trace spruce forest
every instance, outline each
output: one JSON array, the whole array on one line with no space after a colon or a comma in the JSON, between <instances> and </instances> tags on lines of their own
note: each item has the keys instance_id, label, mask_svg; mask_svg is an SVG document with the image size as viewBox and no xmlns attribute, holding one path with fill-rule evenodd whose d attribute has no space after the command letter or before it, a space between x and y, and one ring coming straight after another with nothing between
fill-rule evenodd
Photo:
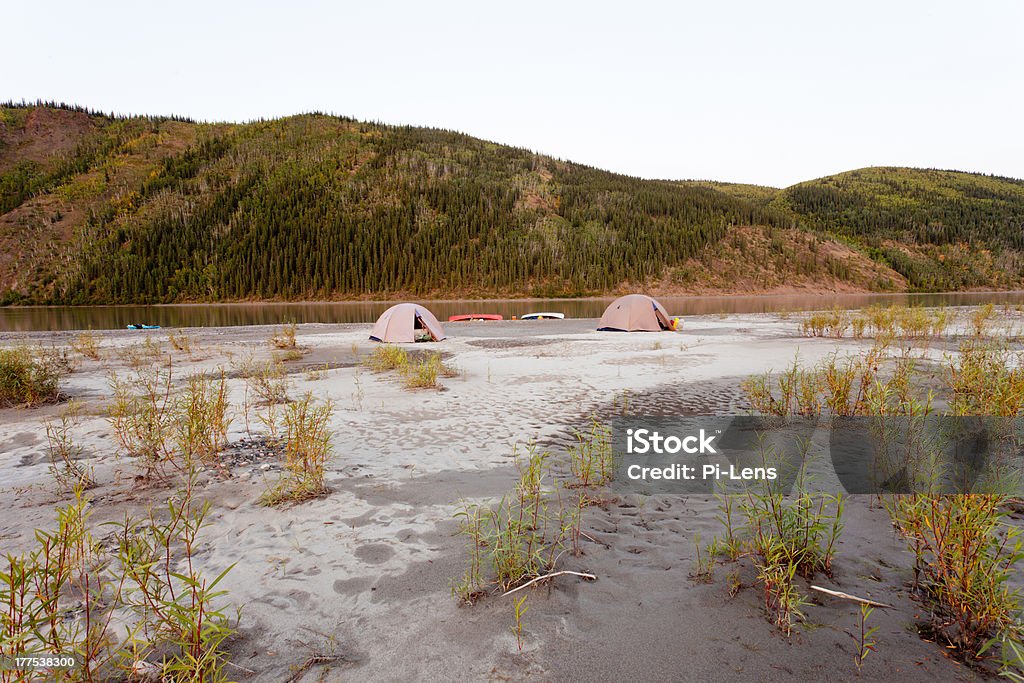
<instances>
[{"instance_id":1,"label":"spruce forest","mask_svg":"<svg viewBox=\"0 0 1024 683\"><path fill-rule=\"evenodd\" d=\"M639 290L664 294L803 290L914 291L1017 288L1024 284L1024 181L963 172L896 168L861 169L780 189L706 181L646 180L620 175L443 130L382 125L316 113L242 124L202 123L175 117L114 116L58 103L0 105L0 303L90 304L257 300L369 299L492 296L584 296Z\"/></svg>"}]
</instances>

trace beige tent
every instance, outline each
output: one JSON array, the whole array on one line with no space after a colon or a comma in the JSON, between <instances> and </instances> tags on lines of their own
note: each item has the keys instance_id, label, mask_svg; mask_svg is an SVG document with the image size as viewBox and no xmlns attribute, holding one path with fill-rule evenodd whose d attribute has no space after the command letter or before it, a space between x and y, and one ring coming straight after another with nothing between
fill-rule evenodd
<instances>
[{"instance_id":1,"label":"beige tent","mask_svg":"<svg viewBox=\"0 0 1024 683\"><path fill-rule=\"evenodd\" d=\"M650 331L654 332L672 329L672 324L664 307L658 302L650 297L640 294L632 294L618 298L608 306L600 320L598 330L627 331Z\"/></svg>"},{"instance_id":2,"label":"beige tent","mask_svg":"<svg viewBox=\"0 0 1024 683\"><path fill-rule=\"evenodd\" d=\"M417 341L418 331L421 336L429 336L432 341L439 341L446 338L444 330L438 320L429 310L422 306L410 303L402 303L393 306L386 310L378 319L373 328L370 336L371 340L381 342L411 343Z\"/></svg>"}]
</instances>

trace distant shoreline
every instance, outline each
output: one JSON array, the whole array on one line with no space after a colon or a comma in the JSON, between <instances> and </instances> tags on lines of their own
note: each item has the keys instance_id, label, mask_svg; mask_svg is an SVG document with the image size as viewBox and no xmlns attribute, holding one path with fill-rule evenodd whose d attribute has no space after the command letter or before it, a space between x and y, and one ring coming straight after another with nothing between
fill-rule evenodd
<instances>
[{"instance_id":1,"label":"distant shoreline","mask_svg":"<svg viewBox=\"0 0 1024 683\"><path fill-rule=\"evenodd\" d=\"M64 309L148 307L163 308L220 306L242 307L255 305L270 306L358 305L363 304L390 304L412 301L424 303L479 303L510 302L521 303L544 302L590 302L611 300L630 292L623 292L575 297L512 297L503 295L491 297L446 297L436 298L411 295L403 297L337 299L307 299L295 300L267 299L146 303L24 304L10 304L0 306L0 310L41 309ZM984 295L1024 295L1024 289L984 289L946 290L930 292L886 292L797 289L775 290L751 293L742 292L722 293L659 293L641 289L636 290L657 298L678 299L726 300L745 298L763 299L800 296L831 297L942 297Z\"/></svg>"}]
</instances>

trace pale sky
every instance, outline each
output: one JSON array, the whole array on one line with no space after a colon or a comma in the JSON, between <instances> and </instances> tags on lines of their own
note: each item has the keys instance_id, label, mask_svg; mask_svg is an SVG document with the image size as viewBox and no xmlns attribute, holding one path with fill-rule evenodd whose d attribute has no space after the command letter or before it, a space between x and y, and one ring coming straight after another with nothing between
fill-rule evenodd
<instances>
[{"instance_id":1,"label":"pale sky","mask_svg":"<svg viewBox=\"0 0 1024 683\"><path fill-rule=\"evenodd\" d=\"M4 0L0 14L0 100L54 99L120 113L183 114L197 119L239 121L319 110L387 123L438 126L631 175L653 178L702 178L783 186L822 175L872 165L938 167L1024 177L1024 3L1019 0L968 1L646 2L505 2L347 2L87 1Z\"/></svg>"}]
</instances>

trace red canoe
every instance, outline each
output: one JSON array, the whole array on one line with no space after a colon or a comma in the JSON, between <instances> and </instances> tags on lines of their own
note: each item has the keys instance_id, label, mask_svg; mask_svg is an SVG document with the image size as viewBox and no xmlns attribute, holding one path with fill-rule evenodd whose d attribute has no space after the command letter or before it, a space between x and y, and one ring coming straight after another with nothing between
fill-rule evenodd
<instances>
[{"instance_id":1,"label":"red canoe","mask_svg":"<svg viewBox=\"0 0 1024 683\"><path fill-rule=\"evenodd\" d=\"M494 314L462 314L449 316L448 321L453 322L482 321L499 321L503 320L503 316Z\"/></svg>"}]
</instances>

